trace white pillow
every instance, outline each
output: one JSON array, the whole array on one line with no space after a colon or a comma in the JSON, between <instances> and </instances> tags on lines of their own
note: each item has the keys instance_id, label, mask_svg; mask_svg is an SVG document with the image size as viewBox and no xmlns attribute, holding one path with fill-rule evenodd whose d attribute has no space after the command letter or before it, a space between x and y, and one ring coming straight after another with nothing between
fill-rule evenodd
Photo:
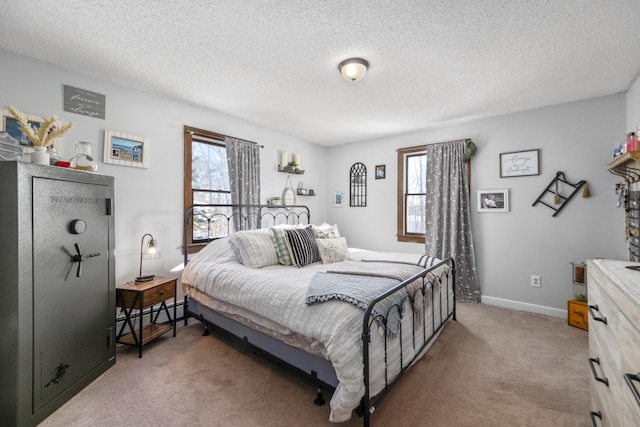
<instances>
[{"instance_id":1,"label":"white pillow","mask_svg":"<svg viewBox=\"0 0 640 427\"><path fill-rule=\"evenodd\" d=\"M337 237L339 238L325 239L317 239L316 244L323 264L327 264L339 262L349 259L349 251L345 237Z\"/></svg>"},{"instance_id":2,"label":"white pillow","mask_svg":"<svg viewBox=\"0 0 640 427\"><path fill-rule=\"evenodd\" d=\"M337 225L331 225L324 223L324 224L312 226L314 234L317 239L331 239L341 237L339 233Z\"/></svg>"},{"instance_id":3,"label":"white pillow","mask_svg":"<svg viewBox=\"0 0 640 427\"><path fill-rule=\"evenodd\" d=\"M258 229L256 230L249 230L239 231L231 235L229 239L233 249L237 256L240 263L252 268L258 268L279 264L278 256L269 229Z\"/></svg>"}]
</instances>

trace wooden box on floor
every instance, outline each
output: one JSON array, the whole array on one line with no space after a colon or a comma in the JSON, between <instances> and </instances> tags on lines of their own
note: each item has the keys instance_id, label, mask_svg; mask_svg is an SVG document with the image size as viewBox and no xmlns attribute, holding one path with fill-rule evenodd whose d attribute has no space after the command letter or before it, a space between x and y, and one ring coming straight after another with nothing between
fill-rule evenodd
<instances>
[{"instance_id":1,"label":"wooden box on floor","mask_svg":"<svg viewBox=\"0 0 640 427\"><path fill-rule=\"evenodd\" d=\"M588 330L588 313L587 302L575 300L568 300L568 324L572 326L586 330Z\"/></svg>"}]
</instances>

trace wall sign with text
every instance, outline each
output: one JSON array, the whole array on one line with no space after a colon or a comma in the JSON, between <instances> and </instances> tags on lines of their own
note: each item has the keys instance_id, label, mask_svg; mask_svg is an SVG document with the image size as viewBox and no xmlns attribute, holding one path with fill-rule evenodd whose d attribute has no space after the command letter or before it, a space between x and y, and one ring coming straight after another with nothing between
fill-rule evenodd
<instances>
[{"instance_id":1,"label":"wall sign with text","mask_svg":"<svg viewBox=\"0 0 640 427\"><path fill-rule=\"evenodd\" d=\"M105 95L66 85L64 85L64 101L63 105L64 111L70 112L100 119L105 119L106 103L106 99Z\"/></svg>"},{"instance_id":2,"label":"wall sign with text","mask_svg":"<svg viewBox=\"0 0 640 427\"><path fill-rule=\"evenodd\" d=\"M532 150L502 153L500 155L500 178L534 175L539 175L539 149Z\"/></svg>"}]
</instances>

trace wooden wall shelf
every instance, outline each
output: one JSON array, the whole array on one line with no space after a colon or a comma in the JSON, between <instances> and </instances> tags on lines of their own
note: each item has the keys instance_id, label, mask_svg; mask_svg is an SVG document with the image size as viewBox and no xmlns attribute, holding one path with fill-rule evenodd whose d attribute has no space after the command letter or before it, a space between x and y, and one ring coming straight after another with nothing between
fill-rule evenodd
<instances>
[{"instance_id":1,"label":"wooden wall shelf","mask_svg":"<svg viewBox=\"0 0 640 427\"><path fill-rule=\"evenodd\" d=\"M632 152L628 152L617 157L608 164L608 169L612 174L623 177L627 182L632 183L640 181L640 151L634 151Z\"/></svg>"},{"instance_id":2,"label":"wooden wall shelf","mask_svg":"<svg viewBox=\"0 0 640 427\"><path fill-rule=\"evenodd\" d=\"M297 168L293 168L286 166L288 167L283 168L280 166L278 166L278 171L284 173L293 174L302 175L306 172L305 171Z\"/></svg>"}]
</instances>

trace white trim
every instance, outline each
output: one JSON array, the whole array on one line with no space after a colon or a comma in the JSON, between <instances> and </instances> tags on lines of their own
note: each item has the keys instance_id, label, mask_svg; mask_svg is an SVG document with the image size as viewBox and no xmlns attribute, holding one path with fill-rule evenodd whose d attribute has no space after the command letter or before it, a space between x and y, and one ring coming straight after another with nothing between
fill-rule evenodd
<instances>
[{"instance_id":1,"label":"white trim","mask_svg":"<svg viewBox=\"0 0 640 427\"><path fill-rule=\"evenodd\" d=\"M529 312L561 318L567 318L567 310L533 304L487 296L482 295L481 299L483 303L496 306Z\"/></svg>"}]
</instances>

